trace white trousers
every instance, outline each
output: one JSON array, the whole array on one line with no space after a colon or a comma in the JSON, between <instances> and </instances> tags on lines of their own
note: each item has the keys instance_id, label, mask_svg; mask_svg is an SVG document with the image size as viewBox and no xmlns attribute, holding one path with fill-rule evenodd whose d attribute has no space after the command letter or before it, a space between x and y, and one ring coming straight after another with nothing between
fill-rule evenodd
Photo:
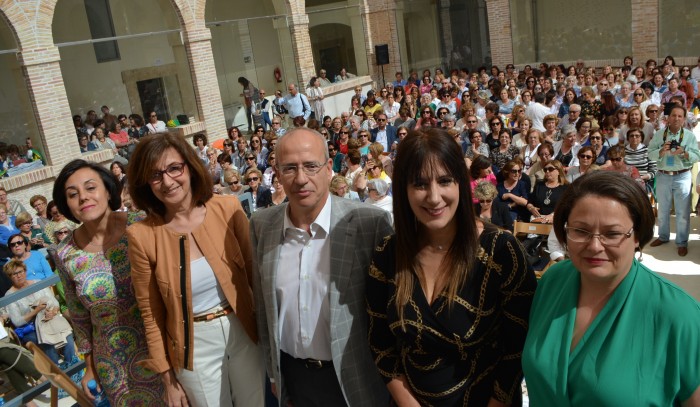
<instances>
[{"instance_id":1,"label":"white trousers","mask_svg":"<svg viewBox=\"0 0 700 407\"><path fill-rule=\"evenodd\" d=\"M194 349L193 372L182 368L176 375L187 395L190 405L196 407L238 406L247 407L264 406L264 385L265 375L259 348L249 338L235 314L231 314L213 320L194 323Z\"/></svg>"}]
</instances>

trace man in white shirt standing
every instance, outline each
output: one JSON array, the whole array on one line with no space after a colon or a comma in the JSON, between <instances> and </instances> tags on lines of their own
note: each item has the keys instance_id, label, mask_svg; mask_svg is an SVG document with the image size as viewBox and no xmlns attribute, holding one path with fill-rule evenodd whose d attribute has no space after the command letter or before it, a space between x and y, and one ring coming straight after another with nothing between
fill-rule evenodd
<instances>
[{"instance_id":1,"label":"man in white shirt standing","mask_svg":"<svg viewBox=\"0 0 700 407\"><path fill-rule=\"evenodd\" d=\"M534 94L534 103L527 107L525 112L528 117L532 120L532 127L538 130L543 132L546 130L543 124L543 120L546 115L550 114L551 108L545 105L546 95L541 92Z\"/></svg>"},{"instance_id":2,"label":"man in white shirt standing","mask_svg":"<svg viewBox=\"0 0 700 407\"><path fill-rule=\"evenodd\" d=\"M254 254L253 277L260 344L274 393L281 398L281 405L312 406L388 406L389 394L374 365L367 342L367 317L365 307L365 279L375 247L393 233L387 212L374 207L331 195L328 189L333 172L325 139L317 132L304 128L289 130L278 142L276 170L288 198L288 203L256 212L251 219L250 230Z\"/></svg>"}]
</instances>

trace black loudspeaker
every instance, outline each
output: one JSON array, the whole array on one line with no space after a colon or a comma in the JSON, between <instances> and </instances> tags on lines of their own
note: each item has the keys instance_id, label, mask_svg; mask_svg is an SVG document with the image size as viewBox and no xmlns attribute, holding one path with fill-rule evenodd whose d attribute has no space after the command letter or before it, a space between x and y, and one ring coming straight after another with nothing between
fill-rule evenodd
<instances>
[{"instance_id":1,"label":"black loudspeaker","mask_svg":"<svg viewBox=\"0 0 700 407\"><path fill-rule=\"evenodd\" d=\"M384 65L389 64L389 55L388 44L382 44L378 45L375 45L376 64L379 65Z\"/></svg>"}]
</instances>

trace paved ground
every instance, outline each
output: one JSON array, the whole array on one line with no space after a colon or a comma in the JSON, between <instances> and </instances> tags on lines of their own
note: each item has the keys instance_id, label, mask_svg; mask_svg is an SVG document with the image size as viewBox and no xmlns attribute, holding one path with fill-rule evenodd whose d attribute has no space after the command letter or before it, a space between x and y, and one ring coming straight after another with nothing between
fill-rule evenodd
<instances>
[{"instance_id":1,"label":"paved ground","mask_svg":"<svg viewBox=\"0 0 700 407\"><path fill-rule=\"evenodd\" d=\"M682 258L677 255L676 247L672 240L675 238L675 218L672 216L671 241L664 245L653 248L649 247L644 250L643 260L643 264L680 286L700 302L700 217L694 216L691 219L690 235L688 247L689 252L687 256Z\"/></svg>"}]
</instances>

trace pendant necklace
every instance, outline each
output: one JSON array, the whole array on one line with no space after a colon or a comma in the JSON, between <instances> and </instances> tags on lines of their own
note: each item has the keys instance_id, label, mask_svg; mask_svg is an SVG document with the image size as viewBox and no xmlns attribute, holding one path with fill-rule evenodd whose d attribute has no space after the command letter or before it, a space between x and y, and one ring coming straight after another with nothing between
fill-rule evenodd
<instances>
[{"instance_id":1,"label":"pendant necklace","mask_svg":"<svg viewBox=\"0 0 700 407\"><path fill-rule=\"evenodd\" d=\"M548 189L546 193L546 194L545 198L543 202L545 205L549 205L551 202L550 197L552 193L552 189Z\"/></svg>"}]
</instances>

